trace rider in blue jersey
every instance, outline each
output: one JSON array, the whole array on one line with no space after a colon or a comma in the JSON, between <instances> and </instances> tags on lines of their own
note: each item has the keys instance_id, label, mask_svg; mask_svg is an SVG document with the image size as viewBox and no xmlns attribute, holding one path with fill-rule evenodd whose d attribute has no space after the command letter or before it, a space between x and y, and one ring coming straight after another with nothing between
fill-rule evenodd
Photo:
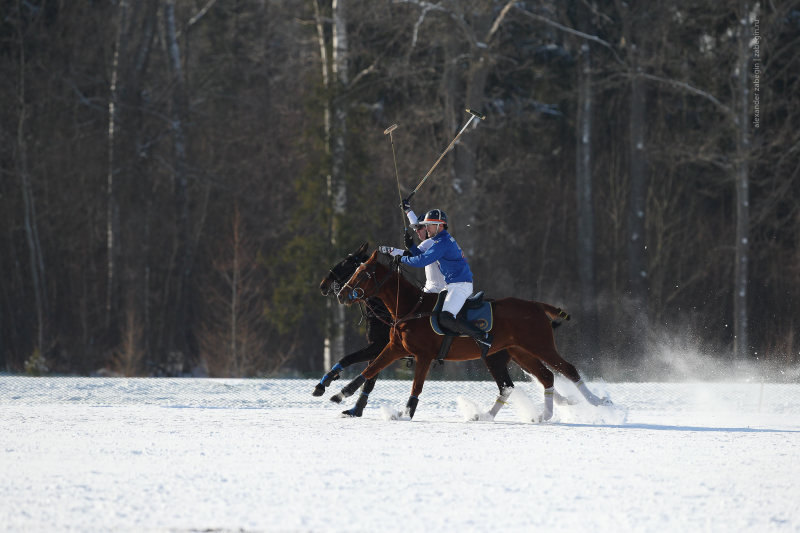
<instances>
[{"instance_id":1,"label":"rider in blue jersey","mask_svg":"<svg viewBox=\"0 0 800 533\"><path fill-rule=\"evenodd\" d=\"M414 267L422 268L437 262L445 281L447 293L438 321L442 326L459 334L471 336L481 346L481 356L485 357L492 343L492 336L465 320L456 317L473 290L473 277L465 256L455 240L447 230L447 216L441 209L433 209L427 213L423 221L418 223L426 225L428 235L433 244L425 251L413 246L410 251L412 255L399 257L399 262Z\"/></svg>"}]
</instances>

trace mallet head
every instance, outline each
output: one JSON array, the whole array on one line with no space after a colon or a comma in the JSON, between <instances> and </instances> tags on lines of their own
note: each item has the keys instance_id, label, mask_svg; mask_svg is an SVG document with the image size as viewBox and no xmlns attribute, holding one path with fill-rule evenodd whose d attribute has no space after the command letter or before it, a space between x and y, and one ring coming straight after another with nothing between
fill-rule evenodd
<instances>
[{"instance_id":1,"label":"mallet head","mask_svg":"<svg viewBox=\"0 0 800 533\"><path fill-rule=\"evenodd\" d=\"M384 133L385 135L390 133L394 131L394 130L398 128L398 124L393 124L384 131Z\"/></svg>"},{"instance_id":2,"label":"mallet head","mask_svg":"<svg viewBox=\"0 0 800 533\"><path fill-rule=\"evenodd\" d=\"M467 112L479 119L481 120L485 120L485 115L475 111L468 108L467 107L466 112Z\"/></svg>"}]
</instances>

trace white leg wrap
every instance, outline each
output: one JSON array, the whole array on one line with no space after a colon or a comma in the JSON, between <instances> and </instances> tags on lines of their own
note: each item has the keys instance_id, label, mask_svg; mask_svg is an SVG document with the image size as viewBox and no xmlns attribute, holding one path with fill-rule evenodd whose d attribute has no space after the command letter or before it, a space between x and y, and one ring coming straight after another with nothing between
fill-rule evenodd
<instances>
[{"instance_id":1,"label":"white leg wrap","mask_svg":"<svg viewBox=\"0 0 800 533\"><path fill-rule=\"evenodd\" d=\"M506 387L502 392L496 399L495 403L489 411L490 417L494 418L502 407L506 404L508 398L514 390L513 387Z\"/></svg>"},{"instance_id":2,"label":"white leg wrap","mask_svg":"<svg viewBox=\"0 0 800 533\"><path fill-rule=\"evenodd\" d=\"M542 420L551 420L553 413L553 405L554 395L555 391L553 386L544 390L544 410L542 416Z\"/></svg>"},{"instance_id":3,"label":"white leg wrap","mask_svg":"<svg viewBox=\"0 0 800 533\"><path fill-rule=\"evenodd\" d=\"M604 403L604 401L591 392L585 384L582 379L575 384L578 389L587 401L594 406L598 406Z\"/></svg>"}]
</instances>

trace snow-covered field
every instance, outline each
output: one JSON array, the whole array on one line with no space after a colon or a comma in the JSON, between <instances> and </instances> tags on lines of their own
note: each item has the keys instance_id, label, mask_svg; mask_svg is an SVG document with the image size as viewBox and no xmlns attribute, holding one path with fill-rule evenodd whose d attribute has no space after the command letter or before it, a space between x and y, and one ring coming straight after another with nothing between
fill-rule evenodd
<instances>
[{"instance_id":1,"label":"snow-covered field","mask_svg":"<svg viewBox=\"0 0 800 533\"><path fill-rule=\"evenodd\" d=\"M314 380L266 380L30 378L2 376L0 388L0 531L455 531L800 531L800 385L617 383L590 382L590 389L612 398L615 407L557 406L554 421L542 424L528 422L541 408L541 387L522 382L494 422L467 422L473 411L487 411L497 394L492 382L427 382L413 422L385 420L384 412L405 405L411 382L379 381L362 419L339 418L342 407L311 396ZM576 395L570 384L558 380L557 386L564 394Z\"/></svg>"}]
</instances>

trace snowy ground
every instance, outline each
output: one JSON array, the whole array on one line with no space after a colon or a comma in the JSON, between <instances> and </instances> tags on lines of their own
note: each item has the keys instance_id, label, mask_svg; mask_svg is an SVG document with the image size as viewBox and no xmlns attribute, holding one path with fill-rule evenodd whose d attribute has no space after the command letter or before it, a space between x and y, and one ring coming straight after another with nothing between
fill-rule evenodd
<instances>
[{"instance_id":1,"label":"snowy ground","mask_svg":"<svg viewBox=\"0 0 800 533\"><path fill-rule=\"evenodd\" d=\"M342 407L312 396L313 380L251 380L27 378L0 376L0 529L11 531L512 531L800 531L800 385L589 383L595 392L610 395L616 407L556 406L556 420L541 425L528 422L541 407L541 387L522 383L494 422L465 422L473 410L487 411L496 396L492 382L428 382L412 422L385 420L383 412L404 405L411 383L379 381L363 419L338 418ZM565 394L578 394L561 380L556 384Z\"/></svg>"}]
</instances>

